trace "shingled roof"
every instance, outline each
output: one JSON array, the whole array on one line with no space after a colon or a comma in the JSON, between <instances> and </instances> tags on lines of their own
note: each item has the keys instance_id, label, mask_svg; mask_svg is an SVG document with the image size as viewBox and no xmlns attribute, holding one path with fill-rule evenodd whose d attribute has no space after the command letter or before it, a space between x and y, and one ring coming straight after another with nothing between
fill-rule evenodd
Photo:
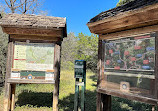
<instances>
[{"instance_id":1,"label":"shingled roof","mask_svg":"<svg viewBox=\"0 0 158 111\"><path fill-rule=\"evenodd\" d=\"M122 12L124 12L137 9L139 8L143 8L143 7L157 3L158 3L158 0L136 0L132 1L124 5L114 8L104 12L102 12L90 20L88 23L91 23L105 19L116 15Z\"/></svg>"},{"instance_id":2,"label":"shingled roof","mask_svg":"<svg viewBox=\"0 0 158 111\"><path fill-rule=\"evenodd\" d=\"M40 28L49 29L56 28L65 27L66 22L66 18L57 17L47 16L35 15L19 14L6 14L5 16L4 14L4 18L3 16L1 20L0 18L0 24L1 26L16 27L32 28Z\"/></svg>"}]
</instances>

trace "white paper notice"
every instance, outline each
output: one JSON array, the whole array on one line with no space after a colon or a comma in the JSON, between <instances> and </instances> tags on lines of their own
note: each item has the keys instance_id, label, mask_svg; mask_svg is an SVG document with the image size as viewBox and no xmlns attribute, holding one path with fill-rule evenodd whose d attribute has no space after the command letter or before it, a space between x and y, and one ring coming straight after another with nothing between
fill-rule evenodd
<instances>
[{"instance_id":1,"label":"white paper notice","mask_svg":"<svg viewBox=\"0 0 158 111\"><path fill-rule=\"evenodd\" d=\"M45 80L54 80L54 73L50 72L47 72L45 76Z\"/></svg>"},{"instance_id":2,"label":"white paper notice","mask_svg":"<svg viewBox=\"0 0 158 111\"><path fill-rule=\"evenodd\" d=\"M11 75L11 79L20 79L20 73L16 72L12 72Z\"/></svg>"}]
</instances>

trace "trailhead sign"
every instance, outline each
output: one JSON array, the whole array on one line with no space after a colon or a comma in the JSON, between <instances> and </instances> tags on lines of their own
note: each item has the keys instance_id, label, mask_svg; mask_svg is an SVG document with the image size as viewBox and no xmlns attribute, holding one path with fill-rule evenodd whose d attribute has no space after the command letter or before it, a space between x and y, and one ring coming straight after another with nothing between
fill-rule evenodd
<instances>
[{"instance_id":1,"label":"trailhead sign","mask_svg":"<svg viewBox=\"0 0 158 111\"><path fill-rule=\"evenodd\" d=\"M109 42L105 43L105 69L110 69L123 70L130 71L128 70L150 71L154 71L155 53L155 38L150 36L151 35L145 35L143 36L135 37L122 39L107 41Z\"/></svg>"},{"instance_id":2,"label":"trailhead sign","mask_svg":"<svg viewBox=\"0 0 158 111\"><path fill-rule=\"evenodd\" d=\"M50 80L54 80L54 70L51 69L53 69L54 61L54 44L44 43L24 43L16 42L14 48L14 52L13 67L11 75L11 79L41 79Z\"/></svg>"},{"instance_id":3,"label":"trailhead sign","mask_svg":"<svg viewBox=\"0 0 158 111\"><path fill-rule=\"evenodd\" d=\"M54 54L54 44L44 43L32 43L26 44L20 43L16 43L14 49L14 60L13 64L14 62L13 68L15 69L26 70L37 71L41 71L52 70L53 68L54 58L53 60Z\"/></svg>"}]
</instances>

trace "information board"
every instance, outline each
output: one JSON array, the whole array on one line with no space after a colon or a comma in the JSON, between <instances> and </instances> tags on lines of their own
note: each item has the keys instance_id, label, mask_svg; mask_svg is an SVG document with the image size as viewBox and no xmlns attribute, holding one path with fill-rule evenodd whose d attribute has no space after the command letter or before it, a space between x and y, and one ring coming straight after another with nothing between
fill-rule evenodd
<instances>
[{"instance_id":1,"label":"information board","mask_svg":"<svg viewBox=\"0 0 158 111\"><path fill-rule=\"evenodd\" d=\"M26 44L20 43L15 43L14 50L14 54L13 69L25 70L38 71L42 71L51 70L53 69L54 57L54 44L50 43L52 44L46 43L30 43Z\"/></svg>"},{"instance_id":2,"label":"information board","mask_svg":"<svg viewBox=\"0 0 158 111\"><path fill-rule=\"evenodd\" d=\"M11 75L11 79L39 79L50 80L54 80L54 72L53 68L54 62L54 44L50 43L26 43L16 42L14 46L13 64L12 69Z\"/></svg>"},{"instance_id":3,"label":"information board","mask_svg":"<svg viewBox=\"0 0 158 111\"><path fill-rule=\"evenodd\" d=\"M141 95L139 96L154 98L155 88L153 85L155 84L155 76L154 72L155 66L155 37L150 34L145 35L123 38L122 39L110 40L106 41L105 45L104 56L104 72L106 79L102 80L100 85L102 88L106 88L108 90L112 90L118 92L129 93L127 94Z\"/></svg>"},{"instance_id":4,"label":"information board","mask_svg":"<svg viewBox=\"0 0 158 111\"><path fill-rule=\"evenodd\" d=\"M105 45L105 69L123 70L130 70L145 71L149 70L152 71L154 70L155 54L155 38L150 36L151 35L147 35L143 36L129 38L116 40L112 41L108 41Z\"/></svg>"}]
</instances>

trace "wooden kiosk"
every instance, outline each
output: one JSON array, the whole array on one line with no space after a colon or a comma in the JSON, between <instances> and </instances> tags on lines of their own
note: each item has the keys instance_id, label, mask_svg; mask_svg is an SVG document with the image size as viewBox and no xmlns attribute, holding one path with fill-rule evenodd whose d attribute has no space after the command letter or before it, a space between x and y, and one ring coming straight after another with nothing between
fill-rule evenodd
<instances>
[{"instance_id":1,"label":"wooden kiosk","mask_svg":"<svg viewBox=\"0 0 158 111\"><path fill-rule=\"evenodd\" d=\"M0 20L0 24L2 28L5 33L9 34L8 55L7 63L7 67L5 83L5 88L4 107L4 111L14 110L15 104L15 92L16 84L24 84L28 83L37 84L54 84L53 101L53 111L58 111L58 100L59 92L60 70L60 61L61 43L63 39L63 37L67 37L66 28L66 18L56 17L45 16L29 15L11 14L7 14L1 19Z\"/></svg>"},{"instance_id":2,"label":"wooden kiosk","mask_svg":"<svg viewBox=\"0 0 158 111\"><path fill-rule=\"evenodd\" d=\"M111 95L132 100L148 103L154 105L158 106L158 0L147 0L149 1L142 0L136 0L134 1L119 7L103 12L91 19L89 23L87 24L91 32L99 35L98 64L98 68L97 99L97 111L111 111ZM154 106L152 111L155 111Z\"/></svg>"}]
</instances>

